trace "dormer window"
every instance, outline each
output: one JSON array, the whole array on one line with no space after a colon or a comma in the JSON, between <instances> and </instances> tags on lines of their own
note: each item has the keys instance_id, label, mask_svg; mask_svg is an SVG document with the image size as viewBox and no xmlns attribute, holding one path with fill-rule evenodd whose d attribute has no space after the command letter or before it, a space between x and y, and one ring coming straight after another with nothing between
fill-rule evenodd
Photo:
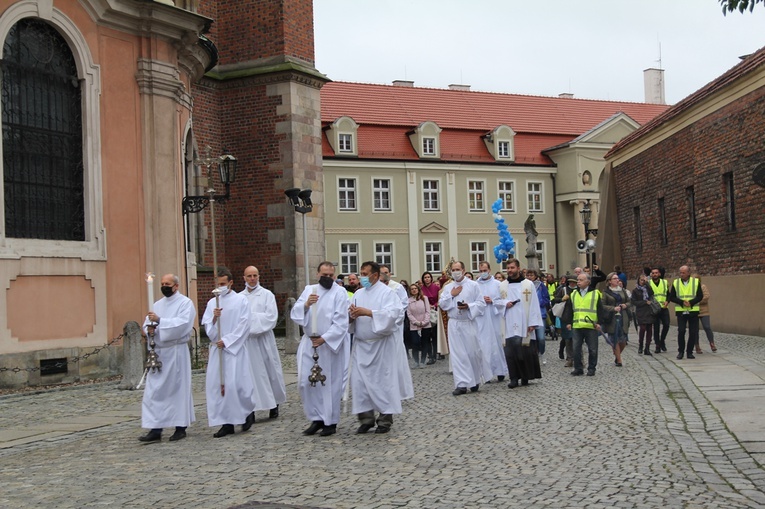
<instances>
[{"instance_id":1,"label":"dormer window","mask_svg":"<svg viewBox=\"0 0 765 509\"><path fill-rule=\"evenodd\" d=\"M420 158L440 158L440 134L442 130L438 125L431 121L426 121L419 125L412 131L408 133L412 146L415 150Z\"/></svg>"},{"instance_id":2,"label":"dormer window","mask_svg":"<svg viewBox=\"0 0 765 509\"><path fill-rule=\"evenodd\" d=\"M325 129L329 143L336 155L345 156L358 156L357 138L358 124L350 117L345 116L339 118L327 126Z\"/></svg>"},{"instance_id":3,"label":"dormer window","mask_svg":"<svg viewBox=\"0 0 765 509\"><path fill-rule=\"evenodd\" d=\"M490 132L482 136L488 150L495 160L501 162L510 162L514 161L514 140L515 132L508 126L504 125L500 125Z\"/></svg>"}]
</instances>

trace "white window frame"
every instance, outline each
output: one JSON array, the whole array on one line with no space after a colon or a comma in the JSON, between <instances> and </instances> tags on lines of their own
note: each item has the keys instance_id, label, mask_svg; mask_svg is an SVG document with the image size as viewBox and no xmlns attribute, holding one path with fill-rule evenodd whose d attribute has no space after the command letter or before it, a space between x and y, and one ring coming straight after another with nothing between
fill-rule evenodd
<instances>
[{"instance_id":1,"label":"white window frame","mask_svg":"<svg viewBox=\"0 0 765 509\"><path fill-rule=\"evenodd\" d=\"M374 260L380 265L384 264L389 266L391 275L395 275L394 259L395 255L395 242L387 240L380 241L374 241ZM388 253L379 250L380 246L390 246L390 250ZM389 261L383 261L385 256L389 256Z\"/></svg>"},{"instance_id":2,"label":"white window frame","mask_svg":"<svg viewBox=\"0 0 765 509\"><path fill-rule=\"evenodd\" d=\"M544 183L540 181L527 181L527 209L528 213L532 213L539 214L544 213ZM539 195L539 208L537 209L532 208L532 196L536 196ZM533 191L530 187L534 185L539 185L539 191Z\"/></svg>"},{"instance_id":3,"label":"white window frame","mask_svg":"<svg viewBox=\"0 0 765 509\"><path fill-rule=\"evenodd\" d=\"M358 212L358 177L352 176L337 176L337 188L338 212ZM342 193L348 193L349 192L353 192L353 209L347 206L343 207L343 201L347 202L349 199L347 195L341 199ZM341 186L341 181L347 181L352 179L353 183L353 187Z\"/></svg>"},{"instance_id":4,"label":"white window frame","mask_svg":"<svg viewBox=\"0 0 765 509\"><path fill-rule=\"evenodd\" d=\"M484 241L475 241L471 240L469 243L470 249L470 262L471 266L470 271L476 273L480 270L480 262L484 261L488 261L487 257L488 255L488 242ZM476 249L477 245L482 245L482 249Z\"/></svg>"},{"instance_id":5,"label":"white window frame","mask_svg":"<svg viewBox=\"0 0 765 509\"><path fill-rule=\"evenodd\" d=\"M547 259L546 254L546 241L542 240L538 240L536 243L536 249L537 257L540 269L543 272L547 272L547 268L546 263Z\"/></svg>"},{"instance_id":6,"label":"white window frame","mask_svg":"<svg viewBox=\"0 0 765 509\"><path fill-rule=\"evenodd\" d=\"M510 158L510 141L506 140L497 140L497 158L508 159Z\"/></svg>"},{"instance_id":7,"label":"white window frame","mask_svg":"<svg viewBox=\"0 0 765 509\"><path fill-rule=\"evenodd\" d=\"M517 210L516 203L517 205L516 188L516 180L500 180L497 184L498 194L499 198L503 200L501 212L515 213ZM505 196L509 194L512 201L512 208L505 208L506 202ZM511 184L511 190L509 191L500 189L502 184Z\"/></svg>"},{"instance_id":8,"label":"white window frame","mask_svg":"<svg viewBox=\"0 0 765 509\"><path fill-rule=\"evenodd\" d=\"M360 266L360 243L356 242L339 242L339 258L340 274L348 274L353 273L358 274ZM355 252L343 250L347 246L355 246ZM351 263L355 263L355 270L351 268ZM350 261L352 257L355 257L355 262Z\"/></svg>"},{"instance_id":9,"label":"white window frame","mask_svg":"<svg viewBox=\"0 0 765 509\"><path fill-rule=\"evenodd\" d=\"M338 133L338 152L347 153L353 153L353 133Z\"/></svg>"},{"instance_id":10,"label":"white window frame","mask_svg":"<svg viewBox=\"0 0 765 509\"><path fill-rule=\"evenodd\" d=\"M391 178L385 177L373 177L371 178L372 196L372 208L374 212L393 212L392 189L393 186ZM378 207L377 204L378 200L377 195L384 192L387 193L388 208ZM378 188L375 181L386 181L388 185L387 189Z\"/></svg>"},{"instance_id":11,"label":"white window frame","mask_svg":"<svg viewBox=\"0 0 765 509\"><path fill-rule=\"evenodd\" d=\"M422 152L423 156L436 156L436 137L424 136L422 139Z\"/></svg>"},{"instance_id":12,"label":"white window frame","mask_svg":"<svg viewBox=\"0 0 765 509\"><path fill-rule=\"evenodd\" d=\"M424 264L426 273L427 272L439 274L443 269L443 241L425 241L423 251L425 264ZM438 265L435 265L431 257L435 255L438 255ZM428 248L431 246L438 246L437 252Z\"/></svg>"},{"instance_id":13,"label":"white window frame","mask_svg":"<svg viewBox=\"0 0 765 509\"><path fill-rule=\"evenodd\" d=\"M470 179L467 182L468 204L468 212L473 213L482 213L486 212L486 180ZM472 184L480 184L480 190L476 189L471 189ZM480 195L480 207L477 206L479 198L475 198L476 195ZM474 199L476 203L476 207L473 206Z\"/></svg>"},{"instance_id":14,"label":"white window frame","mask_svg":"<svg viewBox=\"0 0 765 509\"><path fill-rule=\"evenodd\" d=\"M441 206L440 193L441 183L440 179L422 179L421 183L422 191L422 208L423 212L441 212ZM429 208L425 205L433 200L426 200L426 193L435 193L436 199L436 208ZM436 182L436 190L429 189L425 189L425 182Z\"/></svg>"}]
</instances>

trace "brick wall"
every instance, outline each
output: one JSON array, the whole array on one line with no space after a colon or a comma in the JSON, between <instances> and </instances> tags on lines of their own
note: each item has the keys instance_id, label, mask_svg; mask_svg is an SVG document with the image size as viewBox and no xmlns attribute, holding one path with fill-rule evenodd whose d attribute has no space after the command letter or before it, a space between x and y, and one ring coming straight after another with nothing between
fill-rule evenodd
<instances>
[{"instance_id":1,"label":"brick wall","mask_svg":"<svg viewBox=\"0 0 765 509\"><path fill-rule=\"evenodd\" d=\"M752 173L756 164L765 161L765 146L762 141L765 130L765 88L761 88L700 120L615 168L620 237L622 246L623 267L631 278L645 266L654 264L666 267L669 275L675 275L680 265L687 264L703 275L715 276L765 273L765 189L752 183ZM736 232L727 232L723 175L732 171L735 191ZM686 189L690 186L694 186L698 238L691 240ZM667 245L661 245L658 198L665 198L668 239ZM643 249L638 252L632 211L639 205L641 214Z\"/></svg>"}]
</instances>

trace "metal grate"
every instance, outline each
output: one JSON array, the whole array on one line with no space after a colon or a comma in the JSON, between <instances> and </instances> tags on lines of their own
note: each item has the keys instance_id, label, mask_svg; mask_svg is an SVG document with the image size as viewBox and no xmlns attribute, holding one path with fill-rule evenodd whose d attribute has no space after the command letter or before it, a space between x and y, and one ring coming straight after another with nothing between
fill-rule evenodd
<instances>
[{"instance_id":1,"label":"metal grate","mask_svg":"<svg viewBox=\"0 0 765 509\"><path fill-rule=\"evenodd\" d=\"M2 110L3 166L5 202L5 224L7 237L65 240L85 240L82 138L81 91L75 62L71 50L61 35L47 23L33 19L23 19L13 26L4 43L2 63Z\"/></svg>"},{"instance_id":2,"label":"metal grate","mask_svg":"<svg viewBox=\"0 0 765 509\"><path fill-rule=\"evenodd\" d=\"M55 359L40 359L40 372L41 376L51 375L58 374L64 374L68 373L68 363L66 358L59 358Z\"/></svg>"}]
</instances>

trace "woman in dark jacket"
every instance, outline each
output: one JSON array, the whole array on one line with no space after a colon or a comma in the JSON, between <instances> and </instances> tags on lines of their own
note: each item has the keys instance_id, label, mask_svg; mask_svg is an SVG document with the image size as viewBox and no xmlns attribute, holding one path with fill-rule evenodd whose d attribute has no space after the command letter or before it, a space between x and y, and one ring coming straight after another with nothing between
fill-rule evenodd
<instances>
[{"instance_id":1,"label":"woman in dark jacket","mask_svg":"<svg viewBox=\"0 0 765 509\"><path fill-rule=\"evenodd\" d=\"M631 298L635 308L636 318L639 329L639 345L638 354L643 353L650 356L650 345L652 337L653 325L655 320L651 308L650 303L653 298L653 292L651 288L647 283L647 277L642 274L638 277L637 286L633 289ZM644 346L644 335L645 337L645 349Z\"/></svg>"},{"instance_id":2,"label":"woman in dark jacket","mask_svg":"<svg viewBox=\"0 0 765 509\"><path fill-rule=\"evenodd\" d=\"M629 300L625 291L619 284L620 279L616 272L612 272L607 277L606 282L607 286L603 293L603 304L607 306L611 306L615 308L614 318L608 323L603 326L603 331L607 336L612 347L615 357L615 365L621 368L622 364L621 353L626 348L629 326Z\"/></svg>"},{"instance_id":3,"label":"woman in dark jacket","mask_svg":"<svg viewBox=\"0 0 765 509\"><path fill-rule=\"evenodd\" d=\"M573 310L570 299L570 295L576 288L576 277L572 275L566 274L560 278L560 284L555 292L553 302L553 306L558 303L565 302L565 306L561 317L556 318L556 328L558 328L561 336L561 349L565 347L566 359L565 367L573 367L573 342L572 344L573 332L566 327L573 323Z\"/></svg>"}]
</instances>

